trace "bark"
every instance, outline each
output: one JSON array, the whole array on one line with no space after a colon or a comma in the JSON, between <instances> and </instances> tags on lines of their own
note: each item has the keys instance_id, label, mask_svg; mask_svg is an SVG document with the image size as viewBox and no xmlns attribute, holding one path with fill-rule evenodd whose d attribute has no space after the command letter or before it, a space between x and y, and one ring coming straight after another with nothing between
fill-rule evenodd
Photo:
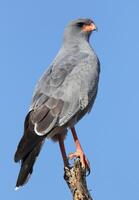
<instances>
[{"instance_id":1,"label":"bark","mask_svg":"<svg viewBox=\"0 0 139 200\"><path fill-rule=\"evenodd\" d=\"M73 166L71 167L69 166L64 168L65 171L64 178L73 196L73 200L93 200L87 187L86 176L86 170L84 170L81 166L80 160L77 158L74 162Z\"/></svg>"}]
</instances>

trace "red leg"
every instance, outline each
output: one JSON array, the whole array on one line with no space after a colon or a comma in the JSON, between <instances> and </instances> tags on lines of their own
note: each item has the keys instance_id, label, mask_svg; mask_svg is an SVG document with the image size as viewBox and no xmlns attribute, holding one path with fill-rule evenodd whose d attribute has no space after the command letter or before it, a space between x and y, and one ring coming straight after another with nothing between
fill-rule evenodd
<instances>
[{"instance_id":1,"label":"red leg","mask_svg":"<svg viewBox=\"0 0 139 200\"><path fill-rule=\"evenodd\" d=\"M80 157L80 160L83 168L87 168L90 172L89 163L89 162L84 153L78 138L76 132L75 128L73 127L72 126L71 130L73 137L76 147L76 152L74 153L69 154L69 158L71 159L75 157Z\"/></svg>"},{"instance_id":2,"label":"red leg","mask_svg":"<svg viewBox=\"0 0 139 200\"><path fill-rule=\"evenodd\" d=\"M62 158L63 158L64 166L64 167L68 166L68 159L67 159L65 147L63 138L60 136L59 135L58 141L59 139L59 144L61 152Z\"/></svg>"}]
</instances>

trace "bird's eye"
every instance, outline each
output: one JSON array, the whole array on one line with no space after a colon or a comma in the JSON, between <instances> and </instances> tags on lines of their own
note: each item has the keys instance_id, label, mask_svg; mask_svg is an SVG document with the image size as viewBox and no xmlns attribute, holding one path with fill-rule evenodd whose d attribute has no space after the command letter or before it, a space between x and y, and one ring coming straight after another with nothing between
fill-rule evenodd
<instances>
[{"instance_id":1,"label":"bird's eye","mask_svg":"<svg viewBox=\"0 0 139 200\"><path fill-rule=\"evenodd\" d=\"M83 27L84 23L82 22L78 22L77 25L79 27Z\"/></svg>"}]
</instances>

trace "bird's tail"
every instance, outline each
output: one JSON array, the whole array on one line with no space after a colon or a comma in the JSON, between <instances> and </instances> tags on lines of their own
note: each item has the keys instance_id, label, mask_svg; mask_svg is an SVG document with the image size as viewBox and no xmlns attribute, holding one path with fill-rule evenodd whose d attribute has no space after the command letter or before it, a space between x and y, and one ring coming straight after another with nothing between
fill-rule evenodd
<instances>
[{"instance_id":1,"label":"bird's tail","mask_svg":"<svg viewBox=\"0 0 139 200\"><path fill-rule=\"evenodd\" d=\"M34 127L30 119L30 114L29 112L25 120L24 127L24 134L19 143L17 149L16 153L14 158L15 162L21 161L21 167L16 184L16 189L18 189L18 187L23 186L28 180L33 171L33 166L35 162L36 158L39 154L41 149L42 143L43 145L44 138L42 137L37 136L34 131Z\"/></svg>"},{"instance_id":2,"label":"bird's tail","mask_svg":"<svg viewBox=\"0 0 139 200\"><path fill-rule=\"evenodd\" d=\"M20 188L19 187L24 185L28 180L33 171L33 167L37 156L39 155L41 148L42 142L41 142L37 144L31 152L26 155L27 156L23 158L21 162L21 167L17 180L16 185L16 189Z\"/></svg>"}]
</instances>

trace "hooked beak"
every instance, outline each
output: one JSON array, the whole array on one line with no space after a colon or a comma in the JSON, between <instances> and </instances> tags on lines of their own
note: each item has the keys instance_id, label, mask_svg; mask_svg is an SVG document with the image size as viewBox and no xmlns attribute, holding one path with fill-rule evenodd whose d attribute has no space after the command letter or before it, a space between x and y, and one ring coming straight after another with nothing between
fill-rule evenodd
<instances>
[{"instance_id":1,"label":"hooked beak","mask_svg":"<svg viewBox=\"0 0 139 200\"><path fill-rule=\"evenodd\" d=\"M98 31L98 29L94 23L92 23L88 25L84 25L83 27L83 31L86 32L94 31Z\"/></svg>"}]
</instances>

